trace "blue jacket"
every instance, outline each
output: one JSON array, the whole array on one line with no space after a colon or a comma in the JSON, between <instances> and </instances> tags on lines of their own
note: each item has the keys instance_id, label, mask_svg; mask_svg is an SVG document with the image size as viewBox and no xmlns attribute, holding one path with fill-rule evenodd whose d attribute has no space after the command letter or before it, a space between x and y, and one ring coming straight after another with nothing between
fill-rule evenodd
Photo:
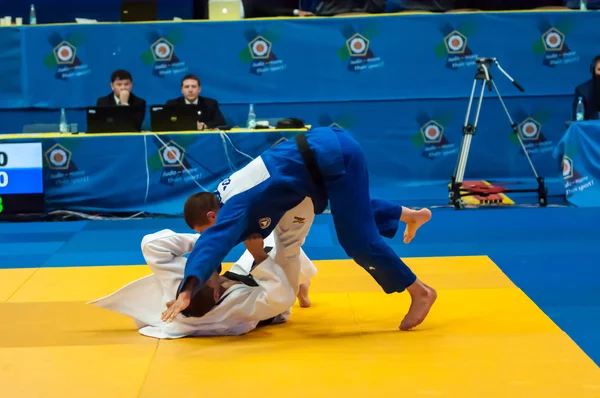
<instances>
[{"instance_id":1,"label":"blue jacket","mask_svg":"<svg viewBox=\"0 0 600 398\"><path fill-rule=\"evenodd\" d=\"M243 241L252 233L259 233L264 237L269 235L286 212L298 205L307 196L319 201L323 200L306 171L302 158L294 140L287 140L268 150L241 169L219 184L216 194L222 206L217 216L216 224L202 234L188 258L182 285L191 275L199 278L201 287L215 271L219 270L221 263L230 250ZM314 129L307 133L307 139L323 175L332 176L344 173L343 155L336 134L342 131L336 128L323 127Z\"/></svg>"},{"instance_id":2,"label":"blue jacket","mask_svg":"<svg viewBox=\"0 0 600 398\"><path fill-rule=\"evenodd\" d=\"M189 277L199 278L198 290L212 274L220 269L221 263L230 250L243 241L252 233L260 233L264 238L271 233L285 213L301 203L308 196L316 203L315 208L326 208L327 197L315 187L305 167L300 153L294 140L285 141L266 151L260 156L219 184L216 194L222 206L217 216L216 224L201 234L188 258L180 290ZM344 157L337 134L350 134L340 129L331 127L324 127L311 130L305 135L324 179L333 178L345 174ZM392 238L398 229L401 206L385 201L371 200L374 216L381 236Z\"/></svg>"}]
</instances>

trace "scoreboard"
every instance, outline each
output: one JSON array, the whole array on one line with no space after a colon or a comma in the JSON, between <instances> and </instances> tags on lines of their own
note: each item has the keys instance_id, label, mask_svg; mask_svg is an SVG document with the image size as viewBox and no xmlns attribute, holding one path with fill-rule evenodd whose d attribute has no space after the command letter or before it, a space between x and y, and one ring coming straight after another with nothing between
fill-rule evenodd
<instances>
[{"instance_id":1,"label":"scoreboard","mask_svg":"<svg viewBox=\"0 0 600 398\"><path fill-rule=\"evenodd\" d=\"M0 143L0 215L11 214L32 214L44 212L43 167L42 143Z\"/></svg>"}]
</instances>

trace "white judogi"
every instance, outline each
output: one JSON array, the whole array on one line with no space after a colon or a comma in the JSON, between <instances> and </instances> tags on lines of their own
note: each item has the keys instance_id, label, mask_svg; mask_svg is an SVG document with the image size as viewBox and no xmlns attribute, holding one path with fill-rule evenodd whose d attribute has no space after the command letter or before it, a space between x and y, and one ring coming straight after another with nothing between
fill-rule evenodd
<instances>
[{"instance_id":1,"label":"white judogi","mask_svg":"<svg viewBox=\"0 0 600 398\"><path fill-rule=\"evenodd\" d=\"M312 201L307 199L284 216L271 235L265 239L265 246L273 247L268 259L253 269L252 274L259 286L253 287L237 283L224 293L218 305L201 318L179 316L171 323L161 322L161 314L166 308L166 303L175 299L178 287L183 278L186 261L185 254L191 252L200 234L178 234L170 230L165 230L143 237L142 250L145 260L154 273L129 284L108 296L88 303L132 317L141 334L156 338L179 338L187 336L241 335L255 329L260 321L275 317L274 324L288 321L290 308L295 301L299 285L308 282L316 273L315 266L301 249L314 218ZM244 275L249 275L254 259L247 250L232 267L231 272Z\"/></svg>"}]
</instances>

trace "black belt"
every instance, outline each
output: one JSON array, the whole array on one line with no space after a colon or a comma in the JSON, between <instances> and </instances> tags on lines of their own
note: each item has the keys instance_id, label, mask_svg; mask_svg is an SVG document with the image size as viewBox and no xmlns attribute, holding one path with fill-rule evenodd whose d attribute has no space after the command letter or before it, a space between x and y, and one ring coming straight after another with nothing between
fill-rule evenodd
<instances>
[{"instance_id":1,"label":"black belt","mask_svg":"<svg viewBox=\"0 0 600 398\"><path fill-rule=\"evenodd\" d=\"M325 209L327 202L324 179L320 169L312 151L307 141L306 133L302 133L294 137L305 167L313 183L317 189L317 194L320 198L312 198L315 206L315 214L321 214Z\"/></svg>"}]
</instances>

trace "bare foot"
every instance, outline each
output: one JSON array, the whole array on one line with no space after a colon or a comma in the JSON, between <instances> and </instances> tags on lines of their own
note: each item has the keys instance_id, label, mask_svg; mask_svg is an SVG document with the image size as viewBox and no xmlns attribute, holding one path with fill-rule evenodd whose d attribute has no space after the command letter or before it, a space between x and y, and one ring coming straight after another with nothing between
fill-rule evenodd
<instances>
[{"instance_id":1,"label":"bare foot","mask_svg":"<svg viewBox=\"0 0 600 398\"><path fill-rule=\"evenodd\" d=\"M302 284L299 287L299 291L297 297L299 301L299 304L301 308L307 308L311 306L311 301L308 294L309 290L310 282L306 282L308 283Z\"/></svg>"},{"instance_id":2,"label":"bare foot","mask_svg":"<svg viewBox=\"0 0 600 398\"><path fill-rule=\"evenodd\" d=\"M402 216L401 217L401 221L405 222L406 226L404 234L404 243L406 244L410 243L415 236L418 229L430 220L432 215L431 211L428 209L423 209L416 211L411 209L403 208Z\"/></svg>"},{"instance_id":3,"label":"bare foot","mask_svg":"<svg viewBox=\"0 0 600 398\"><path fill-rule=\"evenodd\" d=\"M401 330L405 331L413 329L424 321L430 310L437 298L437 292L432 288L417 280L416 282L407 289L411 296L412 301L408 312L402 321L400 327Z\"/></svg>"}]
</instances>

